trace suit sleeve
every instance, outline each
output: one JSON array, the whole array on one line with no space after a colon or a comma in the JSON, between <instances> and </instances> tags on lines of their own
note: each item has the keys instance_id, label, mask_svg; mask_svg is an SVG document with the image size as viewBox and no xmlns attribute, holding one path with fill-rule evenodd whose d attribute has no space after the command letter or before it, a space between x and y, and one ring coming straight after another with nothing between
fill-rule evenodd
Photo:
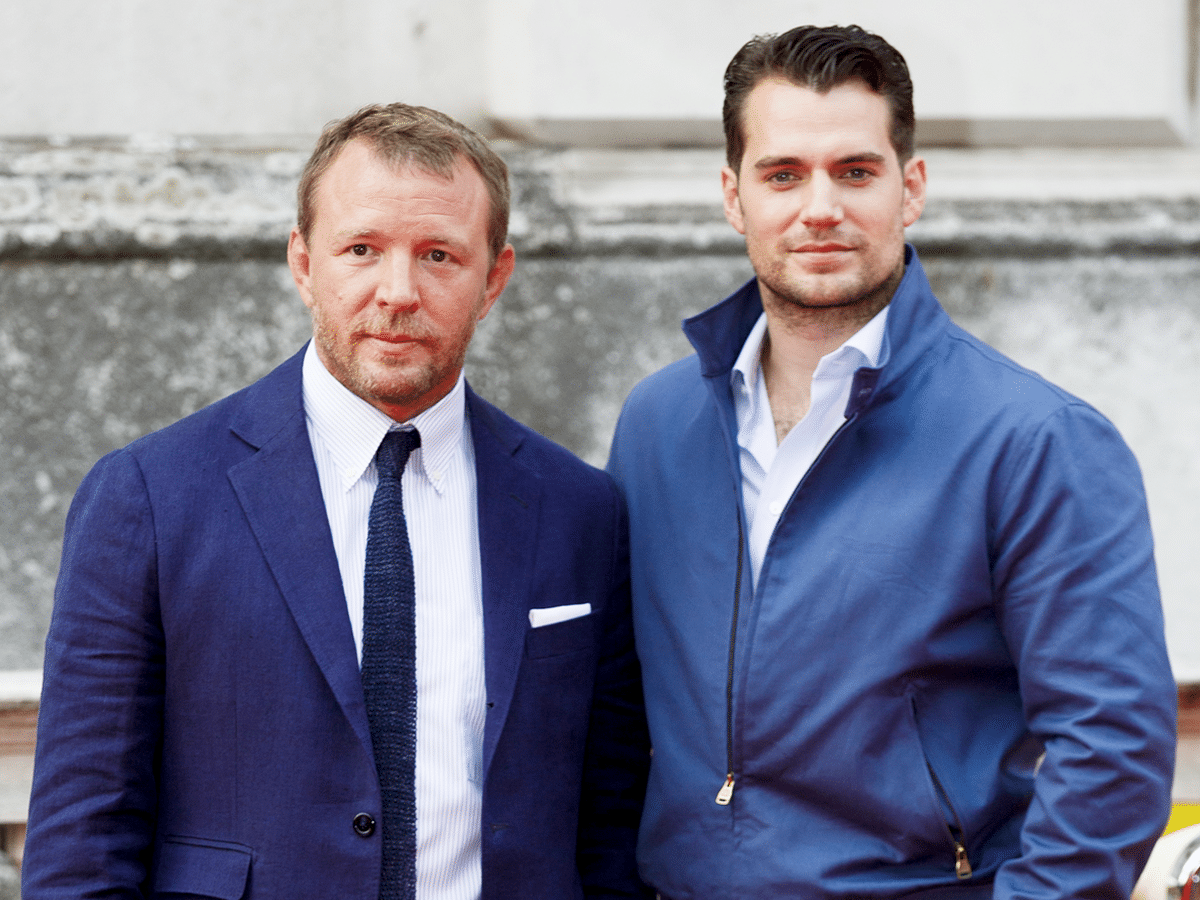
<instances>
[{"instance_id":1,"label":"suit sleeve","mask_svg":"<svg viewBox=\"0 0 1200 900\"><path fill-rule=\"evenodd\" d=\"M648 728L646 723L639 665L635 651L631 614L627 523L624 506L613 488L613 566L610 579L612 587L602 624L600 651L583 780L577 861L587 898L654 897L637 875L635 850L650 761Z\"/></svg>"},{"instance_id":2,"label":"suit sleeve","mask_svg":"<svg viewBox=\"0 0 1200 900\"><path fill-rule=\"evenodd\" d=\"M163 689L163 634L158 610L153 521L145 485L134 458L126 451L118 451L101 460L80 486L69 512L46 654L32 793L22 877L25 900L62 900L94 897L129 898L142 897L154 839L157 792L156 765L161 744Z\"/></svg>"},{"instance_id":3,"label":"suit sleeve","mask_svg":"<svg viewBox=\"0 0 1200 900\"><path fill-rule=\"evenodd\" d=\"M1058 411L1013 459L997 480L993 570L999 620L1017 668L1026 720L1045 748L1022 833L1022 854L1001 867L995 881L995 897L1127 896L1169 814L1175 744L1176 687L1168 663L1148 515L1138 465L1114 428L1095 411L1078 403Z\"/></svg>"}]
</instances>

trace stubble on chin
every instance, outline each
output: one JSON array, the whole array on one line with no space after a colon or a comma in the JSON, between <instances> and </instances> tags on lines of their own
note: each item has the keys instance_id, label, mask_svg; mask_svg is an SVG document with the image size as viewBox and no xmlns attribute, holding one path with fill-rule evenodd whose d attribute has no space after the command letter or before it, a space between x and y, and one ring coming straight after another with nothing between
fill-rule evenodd
<instances>
[{"instance_id":1,"label":"stubble on chin","mask_svg":"<svg viewBox=\"0 0 1200 900\"><path fill-rule=\"evenodd\" d=\"M789 281L781 267L775 267L757 276L764 305L789 318L809 322L866 323L887 305L903 277L904 265L902 256L899 265L881 282L867 283L863 278L856 282L853 278L839 279L834 275L813 279L825 285L815 284L811 287Z\"/></svg>"},{"instance_id":2,"label":"stubble on chin","mask_svg":"<svg viewBox=\"0 0 1200 900\"><path fill-rule=\"evenodd\" d=\"M390 414L387 408L424 410L440 399L431 395L445 381L463 368L470 335L453 347L438 344L431 338L424 339L429 355L422 359L406 359L399 353L391 357L363 344L364 338L354 337L340 342L338 333L314 314L313 319L313 339L324 365L341 384L360 398Z\"/></svg>"},{"instance_id":3,"label":"stubble on chin","mask_svg":"<svg viewBox=\"0 0 1200 900\"><path fill-rule=\"evenodd\" d=\"M402 365L384 360L355 360L352 376L355 386L350 389L369 402L395 407L410 407L419 404L422 398L431 392L437 382L437 375L431 366Z\"/></svg>"}]
</instances>

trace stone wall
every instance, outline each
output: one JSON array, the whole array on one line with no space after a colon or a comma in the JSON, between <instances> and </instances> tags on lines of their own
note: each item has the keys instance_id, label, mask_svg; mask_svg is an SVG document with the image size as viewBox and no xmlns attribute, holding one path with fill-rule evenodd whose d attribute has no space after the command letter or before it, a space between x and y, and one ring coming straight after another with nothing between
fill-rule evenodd
<instances>
[{"instance_id":1,"label":"stone wall","mask_svg":"<svg viewBox=\"0 0 1200 900\"><path fill-rule=\"evenodd\" d=\"M157 144L12 141L0 145L0 496L0 669L37 668L50 611L63 519L75 486L98 456L246 384L294 352L308 334L307 316L283 262L295 181L309 142L299 140L267 146L178 141ZM1151 496L1174 659L1180 680L1200 681L1200 651L1191 650L1200 580L1193 547L1200 530L1200 402L1191 388L1200 378L1195 349L1200 332L1200 168L1191 156L1098 156L1082 169L1077 160L943 153L930 157L931 198L926 217L911 232L943 303L962 325L1097 405L1121 427L1143 463ZM718 204L718 151L596 152L508 148L516 195L512 235L518 251L518 274L475 338L467 373L480 393L599 465L622 401L636 379L688 351L678 321L728 293L750 275L740 239L724 221ZM1165 161L1174 166L1169 191L1155 178Z\"/></svg>"}]
</instances>

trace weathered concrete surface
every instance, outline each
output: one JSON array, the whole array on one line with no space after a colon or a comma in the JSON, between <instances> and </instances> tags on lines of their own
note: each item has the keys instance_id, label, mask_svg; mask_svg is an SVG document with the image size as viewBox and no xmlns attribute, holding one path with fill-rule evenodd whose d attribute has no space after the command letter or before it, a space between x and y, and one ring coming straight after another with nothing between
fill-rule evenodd
<instances>
[{"instance_id":1,"label":"weathered concrete surface","mask_svg":"<svg viewBox=\"0 0 1200 900\"><path fill-rule=\"evenodd\" d=\"M0 668L36 667L48 619L63 518L78 481L100 455L245 384L297 347L309 329L303 305L286 294L291 282L285 267L261 263L172 261L57 262L0 260L0 381L6 388L0 407L0 601Z\"/></svg>"},{"instance_id":2,"label":"weathered concrete surface","mask_svg":"<svg viewBox=\"0 0 1200 900\"><path fill-rule=\"evenodd\" d=\"M21 896L19 878L19 874L15 867L5 854L0 853L0 900L20 900Z\"/></svg>"},{"instance_id":3,"label":"weathered concrete surface","mask_svg":"<svg viewBox=\"0 0 1200 900\"><path fill-rule=\"evenodd\" d=\"M79 257L170 256L261 257L272 253L295 219L295 181L307 155L307 141L299 139L269 145L162 138L76 142L35 139L0 141L0 254L8 258L70 259Z\"/></svg>"},{"instance_id":4,"label":"weathered concrete surface","mask_svg":"<svg viewBox=\"0 0 1200 900\"><path fill-rule=\"evenodd\" d=\"M295 147L71 145L0 144L0 449L0 670L39 666L66 507L81 476L101 454L246 384L294 351L307 336L307 318L283 262L295 176L304 154ZM1200 401L1190 387L1200 380L1200 258L1200 165L1191 157L1176 157L1176 174L1132 180L1096 178L1098 169L1046 171L1046 160L1023 157L1002 170L951 155L930 166L939 190L914 235L938 293L956 319L994 345L1087 399L1116 421L1141 459L1150 493L1174 661L1181 681L1200 681L1200 653L1191 638L1200 624L1200 571L1193 548L1200 531ZM484 395L594 462L602 464L619 405L636 379L688 351L677 322L728 293L750 274L739 237L724 223L717 200L719 155L708 151L657 151L634 155L509 149L516 199L513 232L519 258L516 278L478 333L468 364L473 385ZM1013 180L997 187L998 171Z\"/></svg>"}]
</instances>

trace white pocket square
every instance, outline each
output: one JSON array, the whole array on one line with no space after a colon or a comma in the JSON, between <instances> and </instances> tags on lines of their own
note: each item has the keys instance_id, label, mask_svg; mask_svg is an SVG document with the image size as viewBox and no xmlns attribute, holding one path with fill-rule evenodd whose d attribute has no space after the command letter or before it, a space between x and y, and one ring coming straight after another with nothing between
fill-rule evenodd
<instances>
[{"instance_id":1,"label":"white pocket square","mask_svg":"<svg viewBox=\"0 0 1200 900\"><path fill-rule=\"evenodd\" d=\"M590 614L591 610L591 603L581 603L548 608L536 608L529 611L530 624L532 628L538 628L570 620Z\"/></svg>"}]
</instances>

